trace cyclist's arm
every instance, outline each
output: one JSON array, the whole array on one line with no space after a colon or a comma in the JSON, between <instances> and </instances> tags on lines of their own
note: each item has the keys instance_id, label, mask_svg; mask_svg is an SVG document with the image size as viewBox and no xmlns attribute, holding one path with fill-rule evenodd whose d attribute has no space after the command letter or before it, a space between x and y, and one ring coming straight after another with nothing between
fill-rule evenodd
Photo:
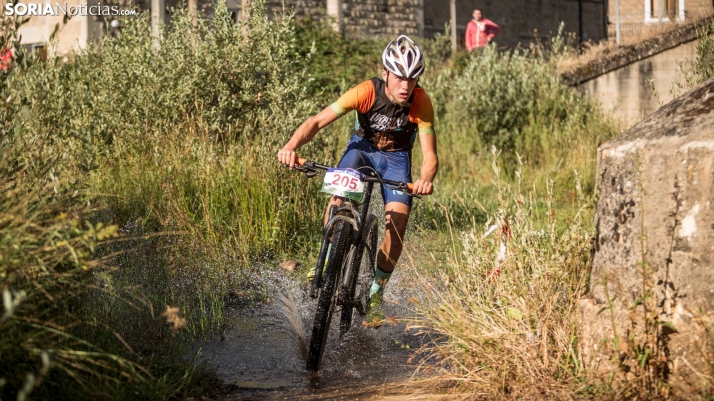
<instances>
[{"instance_id":1,"label":"cyclist's arm","mask_svg":"<svg viewBox=\"0 0 714 401\"><path fill-rule=\"evenodd\" d=\"M413 193L417 194L430 195L433 191L433 182L438 170L438 159L437 152L436 135L430 134L421 134L419 135L423 158L420 178L414 182L414 186Z\"/></svg>"},{"instance_id":2,"label":"cyclist's arm","mask_svg":"<svg viewBox=\"0 0 714 401\"><path fill-rule=\"evenodd\" d=\"M410 113L410 120L417 123L423 158L420 177L414 183L413 193L427 195L433 193L433 181L437 173L438 165L436 138L434 127L434 112L432 104L425 91L419 89L415 94Z\"/></svg>"},{"instance_id":3,"label":"cyclist's arm","mask_svg":"<svg viewBox=\"0 0 714 401\"><path fill-rule=\"evenodd\" d=\"M340 117L332 108L327 107L315 116L311 116L299 126L288 142L278 154L278 158L280 162L287 165L292 168L297 161L297 157L296 150L314 138L318 131L336 120Z\"/></svg>"},{"instance_id":4,"label":"cyclist's arm","mask_svg":"<svg viewBox=\"0 0 714 401\"><path fill-rule=\"evenodd\" d=\"M329 106L316 115L309 118L299 127L285 146L278 153L278 158L280 162L289 166L292 168L297 160L296 150L314 138L318 131L333 122L340 117L353 110L357 110L363 113L370 109L374 101L374 85L369 81L365 81L349 90L344 94L334 103Z\"/></svg>"}]
</instances>

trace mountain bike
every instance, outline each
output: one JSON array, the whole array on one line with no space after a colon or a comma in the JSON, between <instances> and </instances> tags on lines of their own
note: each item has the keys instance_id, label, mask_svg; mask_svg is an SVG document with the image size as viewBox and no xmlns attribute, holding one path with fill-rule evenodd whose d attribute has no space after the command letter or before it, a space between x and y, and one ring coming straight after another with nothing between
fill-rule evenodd
<instances>
[{"instance_id":1,"label":"mountain bike","mask_svg":"<svg viewBox=\"0 0 714 401\"><path fill-rule=\"evenodd\" d=\"M363 316L366 312L366 307L369 301L369 290L374 277L378 247L378 222L377 217L368 212L374 183L387 184L391 190L399 190L409 194L414 184L381 179L376 172L372 171L366 174L354 169L344 169L327 166L303 159L299 159L294 168L310 177L318 175L319 170L325 171L322 191L345 198L341 206L331 206L327 223L322 230L322 239L316 264L314 277L309 290L309 295L318 300L308 353L307 364L307 371L315 372L319 369L327 340L332 316L337 306L341 308L340 319L340 338L352 327L353 313L355 309ZM410 195L419 199L419 195Z\"/></svg>"}]
</instances>

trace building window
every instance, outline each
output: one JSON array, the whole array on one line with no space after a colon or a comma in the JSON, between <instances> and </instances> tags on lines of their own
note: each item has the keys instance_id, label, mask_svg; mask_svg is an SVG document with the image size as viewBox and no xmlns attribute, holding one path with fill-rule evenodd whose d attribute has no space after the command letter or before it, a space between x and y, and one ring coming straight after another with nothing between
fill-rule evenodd
<instances>
[{"instance_id":1,"label":"building window","mask_svg":"<svg viewBox=\"0 0 714 401\"><path fill-rule=\"evenodd\" d=\"M230 8L229 7L228 12L230 15L233 22L237 24L241 19L242 17L242 11L239 9L235 8L235 9Z\"/></svg>"},{"instance_id":2,"label":"building window","mask_svg":"<svg viewBox=\"0 0 714 401\"><path fill-rule=\"evenodd\" d=\"M661 17L663 22L679 20L683 21L685 16L684 5L684 0L645 0L645 22L648 23L660 22L660 3L662 11Z\"/></svg>"},{"instance_id":3,"label":"building window","mask_svg":"<svg viewBox=\"0 0 714 401\"><path fill-rule=\"evenodd\" d=\"M35 43L33 44L26 44L22 45L22 46L28 54L35 54L40 60L45 61L47 58L47 43Z\"/></svg>"},{"instance_id":4,"label":"building window","mask_svg":"<svg viewBox=\"0 0 714 401\"><path fill-rule=\"evenodd\" d=\"M679 0L650 0L651 18L659 18L660 12L659 14L660 2L662 6L662 17L672 19L676 18L678 14L678 4Z\"/></svg>"}]
</instances>

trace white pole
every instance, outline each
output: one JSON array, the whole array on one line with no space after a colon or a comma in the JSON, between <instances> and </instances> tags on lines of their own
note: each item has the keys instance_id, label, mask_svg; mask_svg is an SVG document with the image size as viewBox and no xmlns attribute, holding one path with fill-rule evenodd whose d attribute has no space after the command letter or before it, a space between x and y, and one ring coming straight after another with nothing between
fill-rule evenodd
<instances>
[{"instance_id":1,"label":"white pole","mask_svg":"<svg viewBox=\"0 0 714 401\"><path fill-rule=\"evenodd\" d=\"M333 27L334 30L341 33L343 29L342 22L342 0L327 0L327 14L334 18L334 22Z\"/></svg>"},{"instance_id":2,"label":"white pole","mask_svg":"<svg viewBox=\"0 0 714 401\"><path fill-rule=\"evenodd\" d=\"M615 44L616 42L619 47L620 45L620 0L616 0L615 5Z\"/></svg>"},{"instance_id":3,"label":"white pole","mask_svg":"<svg viewBox=\"0 0 714 401\"><path fill-rule=\"evenodd\" d=\"M188 0L188 10L191 17L192 25L196 26L197 25L198 5L198 0Z\"/></svg>"},{"instance_id":4,"label":"white pole","mask_svg":"<svg viewBox=\"0 0 714 401\"><path fill-rule=\"evenodd\" d=\"M152 35L153 39L152 43L154 50L158 50L160 46L160 26L165 20L165 0L151 0L151 19Z\"/></svg>"},{"instance_id":5,"label":"white pole","mask_svg":"<svg viewBox=\"0 0 714 401\"><path fill-rule=\"evenodd\" d=\"M451 31L451 40L452 50L454 53L457 49L457 40L456 17L456 9L455 0L450 0L450 9Z\"/></svg>"},{"instance_id":6,"label":"white pole","mask_svg":"<svg viewBox=\"0 0 714 401\"><path fill-rule=\"evenodd\" d=\"M659 0L659 6L658 4L659 10L658 16L659 18L659 23L662 23L663 17L663 0Z\"/></svg>"}]
</instances>

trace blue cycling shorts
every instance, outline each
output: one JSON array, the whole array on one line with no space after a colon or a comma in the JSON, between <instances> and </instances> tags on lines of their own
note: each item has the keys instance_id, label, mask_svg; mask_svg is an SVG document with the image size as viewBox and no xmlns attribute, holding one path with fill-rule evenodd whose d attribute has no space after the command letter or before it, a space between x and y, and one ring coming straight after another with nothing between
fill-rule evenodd
<instances>
[{"instance_id":1,"label":"blue cycling shorts","mask_svg":"<svg viewBox=\"0 0 714 401\"><path fill-rule=\"evenodd\" d=\"M391 151L381 151L370 142L354 134L348 143L345 151L338 166L340 168L355 168L367 176L373 168L383 179L388 180L404 182L411 182L411 150ZM385 205L391 202L399 202L411 207L412 198L403 192L387 188L390 185L381 185L381 192Z\"/></svg>"}]
</instances>

